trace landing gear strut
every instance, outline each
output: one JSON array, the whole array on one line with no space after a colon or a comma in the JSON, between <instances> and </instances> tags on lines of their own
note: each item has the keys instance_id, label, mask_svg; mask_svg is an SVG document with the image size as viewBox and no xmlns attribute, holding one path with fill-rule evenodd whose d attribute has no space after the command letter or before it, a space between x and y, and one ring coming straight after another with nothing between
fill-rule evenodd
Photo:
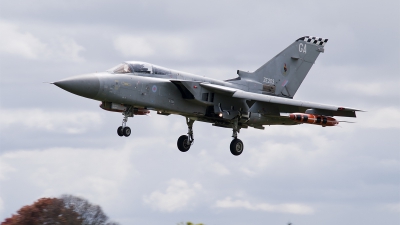
<instances>
[{"instance_id":1,"label":"landing gear strut","mask_svg":"<svg viewBox=\"0 0 400 225\"><path fill-rule=\"evenodd\" d=\"M122 113L124 117L122 121L122 126L118 127L117 132L118 135L122 137L123 136L127 137L130 136L131 132L131 130L127 125L126 127L127 120L128 122L128 117L133 117L133 107L129 107Z\"/></svg>"},{"instance_id":2,"label":"landing gear strut","mask_svg":"<svg viewBox=\"0 0 400 225\"><path fill-rule=\"evenodd\" d=\"M196 121L192 119L187 117L186 118L186 122L188 127L188 131L187 135L182 135L178 138L177 142L177 146L180 151L183 152L187 152L190 148L194 141L193 132L193 123ZM243 152L244 146L243 142L239 139L237 138L239 131L240 133L239 122L239 117L237 117L233 119L233 130L232 137L233 139L230 145L230 150L233 155L237 156L241 154Z\"/></svg>"},{"instance_id":3,"label":"landing gear strut","mask_svg":"<svg viewBox=\"0 0 400 225\"><path fill-rule=\"evenodd\" d=\"M237 134L240 132L240 128L238 126L239 119L237 116L233 121L233 133L232 135L233 139L230 145L230 150L232 154L236 156L240 155L243 151L244 147L243 143L241 140L237 138Z\"/></svg>"},{"instance_id":4,"label":"landing gear strut","mask_svg":"<svg viewBox=\"0 0 400 225\"><path fill-rule=\"evenodd\" d=\"M189 150L194 141L193 132L193 123L196 121L186 117L186 122L188 127L188 131L187 135L182 135L178 138L177 145L178 149L182 152L185 152Z\"/></svg>"}]
</instances>

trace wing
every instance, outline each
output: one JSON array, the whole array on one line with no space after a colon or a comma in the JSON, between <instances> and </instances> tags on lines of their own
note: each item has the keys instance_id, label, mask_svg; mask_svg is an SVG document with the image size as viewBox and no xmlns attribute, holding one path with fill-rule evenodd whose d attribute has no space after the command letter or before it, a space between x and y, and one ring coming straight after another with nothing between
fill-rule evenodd
<instances>
[{"instance_id":1,"label":"wing","mask_svg":"<svg viewBox=\"0 0 400 225\"><path fill-rule=\"evenodd\" d=\"M331 116L356 117L356 111L363 111L361 110L347 107L328 105L310 102L295 100L287 98L279 97L248 92L238 89L207 83L199 83L204 88L214 92L235 98L242 99L252 102L256 102L274 104L279 110L279 112L286 113L292 113L296 112Z\"/></svg>"}]
</instances>

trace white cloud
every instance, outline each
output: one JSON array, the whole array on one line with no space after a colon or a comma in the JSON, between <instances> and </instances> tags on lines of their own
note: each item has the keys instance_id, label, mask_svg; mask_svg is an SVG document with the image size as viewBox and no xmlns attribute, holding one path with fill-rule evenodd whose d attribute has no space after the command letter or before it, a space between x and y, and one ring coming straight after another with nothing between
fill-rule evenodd
<instances>
[{"instance_id":1,"label":"white cloud","mask_svg":"<svg viewBox=\"0 0 400 225\"><path fill-rule=\"evenodd\" d=\"M286 143L283 144L279 143L268 143L258 147L256 152L253 152L252 156L251 165L255 168L262 169L268 166L273 166L280 163L279 162L288 160L292 156L301 154L301 147L298 146L298 144Z\"/></svg>"},{"instance_id":2,"label":"white cloud","mask_svg":"<svg viewBox=\"0 0 400 225\"><path fill-rule=\"evenodd\" d=\"M241 200L233 200L229 197L224 198L226 199L216 201L215 206L215 207L222 208L244 208L248 210L257 211L275 212L282 213L297 214L301 214L305 215L314 213L314 209L306 205L294 203L278 204L256 203L250 203L249 201Z\"/></svg>"},{"instance_id":3,"label":"white cloud","mask_svg":"<svg viewBox=\"0 0 400 225\"><path fill-rule=\"evenodd\" d=\"M123 35L118 37L114 40L114 44L115 48L119 51L125 56L131 56L144 57L153 55L155 50L154 51L153 47L149 41L142 37L138 37L130 36Z\"/></svg>"},{"instance_id":4,"label":"white cloud","mask_svg":"<svg viewBox=\"0 0 400 225\"><path fill-rule=\"evenodd\" d=\"M143 200L147 204L151 206L155 209L166 212L171 212L180 211L185 209L191 206L195 198L198 193L203 187L198 183L194 183L193 185L189 185L186 181L178 179L171 179L168 183L169 185L164 193L160 191L156 191L152 192L149 196L144 196Z\"/></svg>"},{"instance_id":5,"label":"white cloud","mask_svg":"<svg viewBox=\"0 0 400 225\"><path fill-rule=\"evenodd\" d=\"M365 82L361 83L360 82L356 83L347 83L338 85L336 85L340 87L340 89L345 89L350 90L355 93L370 96L379 96L383 93L387 91L386 88L388 88L390 90L389 86L385 85L385 83L369 83Z\"/></svg>"},{"instance_id":6,"label":"white cloud","mask_svg":"<svg viewBox=\"0 0 400 225\"><path fill-rule=\"evenodd\" d=\"M47 45L41 41L29 32L23 32L19 31L18 26L4 21L0 21L0 52L16 55L31 59L36 59L44 55L47 55L48 53Z\"/></svg>"},{"instance_id":7,"label":"white cloud","mask_svg":"<svg viewBox=\"0 0 400 225\"><path fill-rule=\"evenodd\" d=\"M3 211L4 208L4 204L2 198L0 198L0 212Z\"/></svg>"},{"instance_id":8,"label":"white cloud","mask_svg":"<svg viewBox=\"0 0 400 225\"><path fill-rule=\"evenodd\" d=\"M1 186L9 184L14 184L22 179L24 185L30 188L33 194L35 190L39 190L39 196L57 196L66 193L81 195L90 198L94 198L102 200L112 198L118 196L119 188L123 187L123 183L129 174L133 174L137 173L131 168L130 159L131 151L127 149L116 150L114 149L84 149L62 148L51 148L40 150L19 150L5 153L0 156L0 165L5 165L8 170L2 172Z\"/></svg>"},{"instance_id":9,"label":"white cloud","mask_svg":"<svg viewBox=\"0 0 400 225\"><path fill-rule=\"evenodd\" d=\"M59 60L64 60L76 62L81 62L85 61L83 57L79 55L81 52L85 50L85 48L76 43L76 41L71 38L63 37L59 37L61 38L58 38L54 48L57 49L58 47L61 49L56 50L53 55L57 55Z\"/></svg>"},{"instance_id":10,"label":"white cloud","mask_svg":"<svg viewBox=\"0 0 400 225\"><path fill-rule=\"evenodd\" d=\"M296 126L284 126L268 127L263 131L253 129L243 132L243 140L253 141L252 145L248 144L245 148L246 159L239 164L233 165L240 170L240 172L249 176L256 176L265 173L270 173L270 176L285 176L301 171L308 173L335 162L340 157L335 149L340 144L334 139L328 137L337 133L341 134L352 131L344 131L337 127L325 128L313 125L305 124ZM319 159L324 158L324 163ZM283 136L287 139L282 138Z\"/></svg>"},{"instance_id":11,"label":"white cloud","mask_svg":"<svg viewBox=\"0 0 400 225\"><path fill-rule=\"evenodd\" d=\"M101 114L90 112L67 112L49 111L45 111L41 109L19 109L17 110L0 110L0 128L3 129L7 128L11 126L18 126L31 129L35 129L58 132L74 134L83 133L87 130L91 128L99 126L102 122Z\"/></svg>"},{"instance_id":12,"label":"white cloud","mask_svg":"<svg viewBox=\"0 0 400 225\"><path fill-rule=\"evenodd\" d=\"M335 88L340 90L342 92L350 93L359 95L364 96L385 96L389 97L398 95L398 89L400 86L400 80L392 79L382 80L378 82L375 80L357 80L358 77L354 77L350 81L338 83L335 84ZM376 71L369 71L365 68L339 68L342 70L346 69L351 71L347 71L348 74L355 73L361 73L356 70L363 70L360 72L364 74L369 73L376 73ZM338 73L346 74L346 72L340 72Z\"/></svg>"},{"instance_id":13,"label":"white cloud","mask_svg":"<svg viewBox=\"0 0 400 225\"><path fill-rule=\"evenodd\" d=\"M205 151L204 150L199 153L199 155L201 164L200 166L201 170L205 170L205 171L209 172L222 176L226 175L230 175L230 172L226 166L220 163L215 161L216 160Z\"/></svg>"},{"instance_id":14,"label":"white cloud","mask_svg":"<svg viewBox=\"0 0 400 225\"><path fill-rule=\"evenodd\" d=\"M15 168L14 168L9 165L5 163L1 163L0 166L0 180L2 180L6 179L6 175L7 173L15 171Z\"/></svg>"},{"instance_id":15,"label":"white cloud","mask_svg":"<svg viewBox=\"0 0 400 225\"><path fill-rule=\"evenodd\" d=\"M393 212L396 213L400 213L400 203L389 203L391 204L386 204L381 207L383 209L387 211Z\"/></svg>"},{"instance_id":16,"label":"white cloud","mask_svg":"<svg viewBox=\"0 0 400 225\"><path fill-rule=\"evenodd\" d=\"M229 175L230 173L230 172L225 166L220 163L216 162L214 162L210 165L209 169L216 173L216 174L221 175Z\"/></svg>"},{"instance_id":17,"label":"white cloud","mask_svg":"<svg viewBox=\"0 0 400 225\"><path fill-rule=\"evenodd\" d=\"M362 65L351 65L353 66L336 64L333 66L320 66L312 69L313 73L325 73L327 77L332 77L337 80L334 82L327 82L325 88L332 87L336 89L335 91L344 95L357 96L366 96L370 97L381 96L385 96L389 97L398 95L398 89L400 85L400 80L396 76L396 70L393 68L382 70L382 68ZM384 74L382 79L376 77L376 74ZM315 82L312 79L305 81L307 82Z\"/></svg>"},{"instance_id":18,"label":"white cloud","mask_svg":"<svg viewBox=\"0 0 400 225\"><path fill-rule=\"evenodd\" d=\"M243 163L240 167L241 172L247 175L252 176L256 175L262 172L268 168L268 170L275 170L281 167L282 164L292 164L292 166L297 165L305 165L316 157L311 154L316 154L302 150L301 146L297 143L280 143L268 142L270 143L265 143L255 148L249 149L248 153L250 156L247 161ZM279 169L275 172L279 174Z\"/></svg>"},{"instance_id":19,"label":"white cloud","mask_svg":"<svg viewBox=\"0 0 400 225\"><path fill-rule=\"evenodd\" d=\"M120 35L114 39L114 45L115 49L125 56L142 57L146 57L156 55L161 55L169 57L176 56L178 57L186 55L190 46L188 41L185 39L172 36L158 35L151 35L138 36L132 35Z\"/></svg>"},{"instance_id":20,"label":"white cloud","mask_svg":"<svg viewBox=\"0 0 400 225\"><path fill-rule=\"evenodd\" d=\"M359 121L360 126L371 128L393 128L400 129L400 123L398 122L398 118L400 118L400 109L393 106L394 107L389 107L378 109L372 109L372 110L359 115L359 119L361 119L360 123Z\"/></svg>"},{"instance_id":21,"label":"white cloud","mask_svg":"<svg viewBox=\"0 0 400 225\"><path fill-rule=\"evenodd\" d=\"M77 62L81 62L85 59L79 55L85 48L76 43L76 41L68 37L56 37L46 40L42 40L31 33L26 31L21 31L20 26L6 21L0 21L0 53L15 55L30 59L39 60L52 60L59 61L63 60Z\"/></svg>"},{"instance_id":22,"label":"white cloud","mask_svg":"<svg viewBox=\"0 0 400 225\"><path fill-rule=\"evenodd\" d=\"M195 181L202 184L207 193L198 190L184 208L174 215L176 222L193 216L194 210L182 210L188 207L194 209L197 215L212 215L214 221L224 221L233 225L249 223L262 225L267 217L269 221L278 221L295 214L268 213L262 204L275 206L286 203L297 203L311 206L315 211L314 216L301 216L305 225L319 220L327 224L337 224L338 219L324 220L340 216L339 220L351 223L372 224L377 221L392 221L398 218L398 213L389 213L388 209L379 211L375 208L383 203L398 203L398 133L398 128L399 64L399 47L395 44L399 38L399 21L388 18L398 12L398 2L390 0L383 3L379 1L363 1L363 10L358 10L361 1L315 2L310 15L304 13L311 4L281 1L233 2L228 8L225 3L199 2L194 5L188 2L128 1L116 10L115 2L105 1L90 5L90 12L78 1L49 4L37 2L16 7L16 1L2 1L1 16L16 25L14 29L0 30L0 39L19 44L9 46L0 40L1 76L13 78L12 82L2 80L2 87L19 93L11 97L3 90L2 106L5 110L27 101L36 103L35 107L43 109L44 115L39 118L16 112L21 119L39 120L33 125L14 120L10 125L6 122L13 111L7 111L7 118L0 118L0 126L8 129L0 129L0 155L13 151L20 146L35 145L50 156L38 152L14 159L6 158L0 162L0 196L4 202L3 219L21 207L42 195L63 193L78 194L103 207L108 215L122 224L160 224L171 221L171 213L160 212L142 201L145 194L149 198L153 191L166 195L169 184L159 183L175 178L183 179L191 190ZM342 123L341 127L323 128L314 125L286 126L266 126L266 130L243 129L239 136L245 143L245 152L237 158L230 154L231 129L223 129L199 122L195 123L195 144L187 153L181 153L176 147L176 139L187 131L183 116L168 116L137 117L128 120L133 132L129 138L119 138L114 130L121 119L121 114L104 114L110 122L104 132L88 132L83 135L51 135L57 132L71 132L96 128L98 122L62 122L61 101L49 106L41 99L52 98L34 88L21 88L30 80L53 80L55 71L60 76L111 67L117 54L126 59L148 61L171 68L219 79L236 77L236 69L253 71L301 36L314 34L329 39L325 53L320 56L296 95L295 99L360 108L368 112L357 114L357 118L339 118L357 122L353 124ZM126 165L125 161L109 162L127 157L142 174L129 179L111 177L120 175L114 164ZM230 202L240 201L252 209L206 207L231 196ZM67 61L73 60L77 57L90 57L91 61L73 66L69 63L47 63L61 58ZM85 146L93 146L95 140L97 146L109 146L114 150L85 150ZM164 37L173 37L183 41L176 44L162 43ZM79 146L80 149L59 150L47 146ZM138 39L140 46L129 48L129 37ZM98 202L97 197L110 192L110 201ZM251 191L252 197L236 196L236 191ZM132 156L119 152L120 147L129 146ZM121 49L117 49L116 42L119 37L128 37L120 41ZM86 48L86 52L73 47L74 43ZM240 16L243 11L252 12L244 19ZM58 112L61 118L53 118L50 112ZM268 29L258 29L261 20ZM266 8L275 9L273 14L265 13ZM209 158L198 154L202 151L208 152ZM54 125L50 128L43 126L49 121ZM27 73L21 68L21 64L30 69ZM316 198L324 207L313 204ZM361 211L372 212L359 217ZM63 178L52 176L53 167L55 173ZM20 126L22 136L16 135ZM337 11L344 15L337 18ZM278 35L270 35L272 29ZM390 129L374 129L386 126ZM323 15L323 20L314 19ZM306 23L316 26L301 26ZM114 198L115 193L122 197ZM66 115L66 121L72 120Z\"/></svg>"}]
</instances>

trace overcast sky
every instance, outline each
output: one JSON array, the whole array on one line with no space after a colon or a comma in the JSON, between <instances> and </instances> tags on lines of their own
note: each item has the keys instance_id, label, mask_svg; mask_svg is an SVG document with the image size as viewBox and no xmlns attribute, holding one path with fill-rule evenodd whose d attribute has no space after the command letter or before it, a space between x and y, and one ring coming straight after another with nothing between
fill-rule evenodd
<instances>
[{"instance_id":1,"label":"overcast sky","mask_svg":"<svg viewBox=\"0 0 400 225\"><path fill-rule=\"evenodd\" d=\"M400 55L400 4L398 0L366 1L291 1L287 0L271 1L39 1L0 0L0 11L0 221L8 217L24 205L31 204L40 197L55 197L65 194L77 195L102 206L106 214L121 224L175 224L182 221L202 222L208 225L277 224L374 224L400 223ZM328 38L325 53L321 54L294 98L303 100L363 109L356 119L339 118L357 123L324 128L307 124L298 126L270 126L263 130L243 129L239 135L245 146L243 154L236 158L228 151L232 131L198 122L194 123L195 143L187 153L180 153L176 146L177 137L187 132L185 118L178 116L137 116L127 122L133 132L129 138L121 138L115 133L122 120L122 114L103 111L98 102L76 96L45 82L55 81L74 75L106 70L125 60L145 61L165 67L219 79L235 78L236 70L253 71L296 40L306 35Z\"/></svg>"}]
</instances>

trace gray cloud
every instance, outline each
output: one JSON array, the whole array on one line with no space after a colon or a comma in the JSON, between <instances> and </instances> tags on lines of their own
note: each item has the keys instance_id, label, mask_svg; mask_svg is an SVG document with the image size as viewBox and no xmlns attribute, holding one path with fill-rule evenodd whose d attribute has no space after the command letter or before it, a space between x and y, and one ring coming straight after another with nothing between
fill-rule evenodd
<instances>
[{"instance_id":1,"label":"gray cloud","mask_svg":"<svg viewBox=\"0 0 400 225\"><path fill-rule=\"evenodd\" d=\"M0 48L0 218L5 218L22 206L31 203L41 196L57 196L64 193L79 195L101 205L111 218L124 224L146 224L175 223L188 220L210 224L262 224L266 222L284 224L290 221L294 224L344 224L357 223L370 224L394 222L398 220L398 197L400 159L398 153L399 86L399 1L366 2L362 1L341 1L331 2L309 1L296 2L290 1L269 2L207 1L198 2L176 1L89 1L49 2L1 1L1 24L11 25ZM176 148L176 137L187 132L184 118L176 116L136 116L128 122L133 132L130 138L121 138L116 135L116 129L122 121L122 115L101 110L98 102L72 95L42 81L54 81L73 75L105 70L124 60L140 60L171 68L220 79L235 78L237 69L253 71L295 40L303 35L314 35L329 38L329 42L296 95L296 99L361 108L369 112L359 114L355 124L342 123L341 127L325 128L309 125L286 127L268 127L263 131L249 129L241 131L240 136L245 144L245 152L239 157L231 156L228 149L231 131L195 122L195 144L189 152L181 153ZM148 51L135 52L137 45L129 43L133 40L140 40L147 45ZM293 214L299 206L305 208L307 213ZM176 195L180 190L186 195ZM293 209L286 204L296 204Z\"/></svg>"}]
</instances>

